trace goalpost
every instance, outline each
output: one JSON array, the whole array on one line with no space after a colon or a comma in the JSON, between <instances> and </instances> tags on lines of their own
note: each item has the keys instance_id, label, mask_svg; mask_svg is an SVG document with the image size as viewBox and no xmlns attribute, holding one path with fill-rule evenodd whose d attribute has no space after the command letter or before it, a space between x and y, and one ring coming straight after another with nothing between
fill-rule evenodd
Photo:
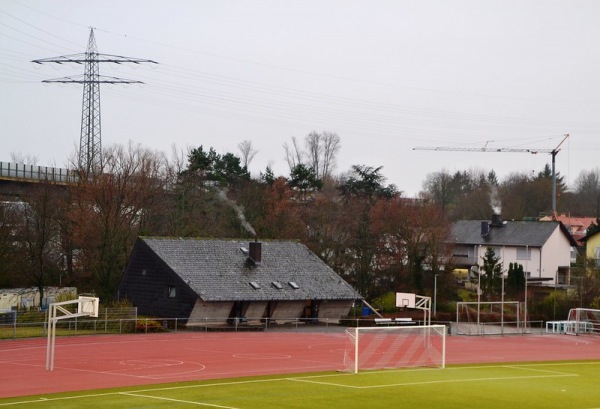
<instances>
[{"instance_id":1,"label":"goalpost","mask_svg":"<svg viewBox=\"0 0 600 409\"><path fill-rule=\"evenodd\" d=\"M346 329L346 346L344 356L344 371L356 373L360 370L367 370L422 367L445 368L446 325L425 325L423 326L359 327Z\"/></svg>"},{"instance_id":2,"label":"goalpost","mask_svg":"<svg viewBox=\"0 0 600 409\"><path fill-rule=\"evenodd\" d=\"M565 333L572 335L577 335L581 333L589 333L596 334L600 333L600 310L596 309L576 308L569 311L568 321L566 323Z\"/></svg>"},{"instance_id":3,"label":"goalpost","mask_svg":"<svg viewBox=\"0 0 600 409\"><path fill-rule=\"evenodd\" d=\"M517 301L502 301L498 302L457 302L456 307L456 331L458 335L489 335L522 334L527 332L531 329L527 327L527 321L524 316L525 311L522 307L521 303Z\"/></svg>"},{"instance_id":4,"label":"goalpost","mask_svg":"<svg viewBox=\"0 0 600 409\"><path fill-rule=\"evenodd\" d=\"M95 297L79 296L77 300L72 300L49 304L48 321L47 329L48 333L47 342L46 369L52 371L54 368L54 357L56 328L56 324L59 320L87 316L98 318L99 302L99 298ZM69 310L66 306L72 306L76 305L77 310L74 312Z\"/></svg>"}]
</instances>

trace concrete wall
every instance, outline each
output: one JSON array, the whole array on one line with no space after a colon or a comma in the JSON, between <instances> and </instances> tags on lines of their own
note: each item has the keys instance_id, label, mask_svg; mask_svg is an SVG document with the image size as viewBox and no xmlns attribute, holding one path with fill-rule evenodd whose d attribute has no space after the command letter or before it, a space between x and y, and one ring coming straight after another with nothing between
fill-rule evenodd
<instances>
[{"instance_id":1,"label":"concrete wall","mask_svg":"<svg viewBox=\"0 0 600 409\"><path fill-rule=\"evenodd\" d=\"M332 300L328 301L322 301L319 306L318 319L331 319L338 320L343 317L347 316L352 306L353 302L352 300Z\"/></svg>"},{"instance_id":2,"label":"concrete wall","mask_svg":"<svg viewBox=\"0 0 600 409\"><path fill-rule=\"evenodd\" d=\"M234 302L212 302L208 303L198 299L190 315L188 325L202 325L206 323L207 319L209 323L226 323L233 306Z\"/></svg>"},{"instance_id":3,"label":"concrete wall","mask_svg":"<svg viewBox=\"0 0 600 409\"><path fill-rule=\"evenodd\" d=\"M271 318L277 322L285 322L292 321L297 318L301 318L305 305L305 301L279 301L276 306L272 314Z\"/></svg>"},{"instance_id":4,"label":"concrete wall","mask_svg":"<svg viewBox=\"0 0 600 409\"><path fill-rule=\"evenodd\" d=\"M267 302L266 301L262 302L250 302L250 303L245 313L245 316L249 322L252 321L260 321L263 317L265 310L267 306Z\"/></svg>"}]
</instances>

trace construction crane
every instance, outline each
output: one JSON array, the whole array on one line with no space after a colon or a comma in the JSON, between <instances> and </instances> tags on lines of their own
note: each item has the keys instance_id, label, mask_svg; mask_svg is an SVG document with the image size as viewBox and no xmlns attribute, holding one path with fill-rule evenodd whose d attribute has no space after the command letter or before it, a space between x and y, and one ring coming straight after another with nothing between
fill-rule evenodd
<instances>
[{"instance_id":1,"label":"construction crane","mask_svg":"<svg viewBox=\"0 0 600 409\"><path fill-rule=\"evenodd\" d=\"M556 183L555 160L556 156L560 150L560 148L569 136L569 134L565 134L564 137L558 145L553 149L538 149L516 148L487 148L488 141L482 148L471 148L449 147L416 147L412 150L422 150L445 151L454 151L477 152L486 152L529 153L533 154L544 153L551 154L552 158L552 210L555 215L556 213Z\"/></svg>"}]
</instances>

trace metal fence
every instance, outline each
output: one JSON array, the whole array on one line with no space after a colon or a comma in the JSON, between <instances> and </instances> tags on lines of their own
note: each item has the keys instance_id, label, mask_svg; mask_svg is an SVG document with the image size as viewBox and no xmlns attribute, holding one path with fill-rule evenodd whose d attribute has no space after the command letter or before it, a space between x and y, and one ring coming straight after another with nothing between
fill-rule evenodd
<instances>
[{"instance_id":1,"label":"metal fence","mask_svg":"<svg viewBox=\"0 0 600 409\"><path fill-rule=\"evenodd\" d=\"M7 162L0 162L0 177L11 179L21 179L30 180L49 181L61 183L72 183L77 181L78 177L77 173L71 170L63 168L57 168L45 166L39 166L29 165Z\"/></svg>"},{"instance_id":2,"label":"metal fence","mask_svg":"<svg viewBox=\"0 0 600 409\"><path fill-rule=\"evenodd\" d=\"M275 319L263 318L251 319L243 318L209 317L197 319L181 318L138 317L136 309L124 310L102 309L98 318L81 317L61 320L56 325L57 336L100 334L151 333L184 331L207 332L239 332L256 331L311 332L332 333L343 332L347 327L366 326L399 325L424 325L423 321L399 322L382 322L378 323L372 319L362 318L326 319L302 318L279 318ZM47 317L45 321L25 322L0 323L0 339L15 338L41 337L47 335ZM452 323L446 322L447 327Z\"/></svg>"}]
</instances>

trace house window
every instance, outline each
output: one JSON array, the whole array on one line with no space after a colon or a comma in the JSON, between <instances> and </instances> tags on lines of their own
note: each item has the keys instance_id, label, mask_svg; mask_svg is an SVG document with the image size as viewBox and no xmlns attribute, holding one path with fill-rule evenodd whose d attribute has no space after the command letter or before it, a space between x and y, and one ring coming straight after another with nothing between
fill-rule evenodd
<instances>
[{"instance_id":1,"label":"house window","mask_svg":"<svg viewBox=\"0 0 600 409\"><path fill-rule=\"evenodd\" d=\"M169 286L168 289L168 297L171 298L175 298L177 294L176 293L176 287L174 286Z\"/></svg>"},{"instance_id":2,"label":"house window","mask_svg":"<svg viewBox=\"0 0 600 409\"><path fill-rule=\"evenodd\" d=\"M517 260L531 260L531 249L526 247L525 248L521 247L517 248Z\"/></svg>"},{"instance_id":3,"label":"house window","mask_svg":"<svg viewBox=\"0 0 600 409\"><path fill-rule=\"evenodd\" d=\"M473 246L467 246L469 247L462 246L464 247L456 247L453 253L454 258L455 257L472 258L475 256L475 250Z\"/></svg>"},{"instance_id":4,"label":"house window","mask_svg":"<svg viewBox=\"0 0 600 409\"><path fill-rule=\"evenodd\" d=\"M600 267L600 247L596 247L595 250L595 255L594 260L595 258L595 263L596 267Z\"/></svg>"}]
</instances>

